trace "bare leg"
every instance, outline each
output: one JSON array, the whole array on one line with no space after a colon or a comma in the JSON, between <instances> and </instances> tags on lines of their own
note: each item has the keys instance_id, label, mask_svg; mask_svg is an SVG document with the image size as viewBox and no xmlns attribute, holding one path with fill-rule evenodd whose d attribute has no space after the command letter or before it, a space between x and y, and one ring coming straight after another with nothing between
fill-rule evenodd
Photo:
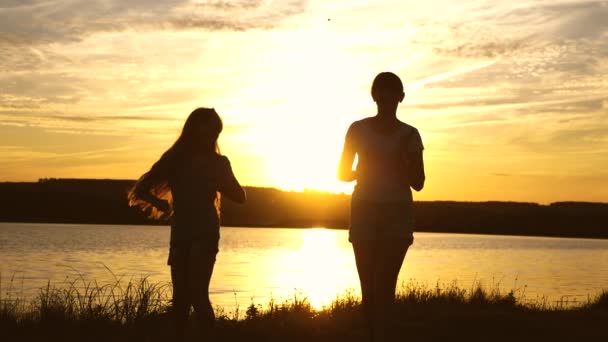
<instances>
[{"instance_id":1,"label":"bare leg","mask_svg":"<svg viewBox=\"0 0 608 342\"><path fill-rule=\"evenodd\" d=\"M389 323L392 319L391 314L392 308L395 298L396 286L399 272L410 244L410 240L384 240L378 242L376 257L376 271L374 275L374 292L375 304L374 323L375 341L385 341L387 337Z\"/></svg>"},{"instance_id":2,"label":"bare leg","mask_svg":"<svg viewBox=\"0 0 608 342\"><path fill-rule=\"evenodd\" d=\"M185 332L188 320L190 308L190 302L188 296L186 264L187 260L180 258L180 260L174 260L171 266L171 274L173 289L173 302L172 313L175 332L175 341L184 341L185 337Z\"/></svg>"},{"instance_id":3,"label":"bare leg","mask_svg":"<svg viewBox=\"0 0 608 342\"><path fill-rule=\"evenodd\" d=\"M380 288L384 291L383 298L391 302L394 301L398 276L410 244L409 240L393 240L389 241L383 242L379 250L377 259L380 266L378 276L381 286Z\"/></svg>"},{"instance_id":4,"label":"bare leg","mask_svg":"<svg viewBox=\"0 0 608 342\"><path fill-rule=\"evenodd\" d=\"M212 275L215 262L215 252L197 257L198 263L194 264L190 269L191 279L189 283L189 288L195 312L196 312L199 325L203 333L207 335L211 332L215 319L214 313L209 296L209 290L210 280Z\"/></svg>"},{"instance_id":5,"label":"bare leg","mask_svg":"<svg viewBox=\"0 0 608 342\"><path fill-rule=\"evenodd\" d=\"M373 316L375 311L374 284L375 262L375 242L373 241L352 242L357 269L360 281L362 296L362 304L363 312L371 339L373 335L374 325L374 318Z\"/></svg>"}]
</instances>

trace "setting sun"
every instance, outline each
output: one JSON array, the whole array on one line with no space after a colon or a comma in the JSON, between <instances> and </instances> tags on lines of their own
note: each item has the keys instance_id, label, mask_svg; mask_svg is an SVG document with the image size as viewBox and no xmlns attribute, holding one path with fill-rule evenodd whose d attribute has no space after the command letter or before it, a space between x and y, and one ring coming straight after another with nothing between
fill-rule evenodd
<instances>
[{"instance_id":1,"label":"setting sun","mask_svg":"<svg viewBox=\"0 0 608 342\"><path fill-rule=\"evenodd\" d=\"M542 4L523 1L485 6L480 0L426 4L401 1L273 2L221 6L214 2L188 1L114 12L114 7L101 11L96 3L74 15L67 5L54 9L53 15L39 22L45 33L31 26L28 6L0 9L0 29L8 38L0 42L6 54L0 63L2 85L0 96L0 178L9 181L31 181L46 177L99 178L137 178L174 142L188 114L196 107L215 107L226 124L219 143L244 184L294 190L312 189L350 193L353 184L340 184L334 176L347 127L356 120L376 114L369 91L373 77L380 71L394 71L406 85L406 99L400 106L397 118L418 128L425 147L424 157L428 178L425 191L415 196L419 200L499 200L549 202L569 200L604 201L608 198L606 159L607 64L601 58L607 41L599 34L606 23L593 15L607 10L603 2L591 2L556 16ZM153 23L141 18L158 18ZM132 16L139 11L150 15ZM66 27L64 17L73 22Z\"/></svg>"},{"instance_id":2,"label":"setting sun","mask_svg":"<svg viewBox=\"0 0 608 342\"><path fill-rule=\"evenodd\" d=\"M0 334L6 341L377 341L583 341L608 341L608 215L608 0L331 0L68 0L0 0Z\"/></svg>"}]
</instances>

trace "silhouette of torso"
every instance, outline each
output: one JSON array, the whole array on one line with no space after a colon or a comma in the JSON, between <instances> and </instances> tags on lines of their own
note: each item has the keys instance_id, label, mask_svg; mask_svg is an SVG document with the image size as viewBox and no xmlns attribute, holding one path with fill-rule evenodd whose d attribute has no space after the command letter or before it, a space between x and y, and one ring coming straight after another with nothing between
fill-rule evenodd
<instances>
[{"instance_id":1,"label":"silhouette of torso","mask_svg":"<svg viewBox=\"0 0 608 342\"><path fill-rule=\"evenodd\" d=\"M407 173L407 162L408 152L418 149L422 149L422 143L418 131L413 127L400 121L397 128L385 134L375 130L371 123L371 117L353 123L353 143L358 159L356 168L357 174L357 182L353 195L353 199L365 200L378 202L413 201Z\"/></svg>"},{"instance_id":2,"label":"silhouette of torso","mask_svg":"<svg viewBox=\"0 0 608 342\"><path fill-rule=\"evenodd\" d=\"M209 240L213 241L219 239L219 218L215 203L217 187L217 181L223 156L210 156L190 158L176 163L169 181L173 198L173 208L174 212L171 227L171 244L173 245L194 240Z\"/></svg>"}]
</instances>

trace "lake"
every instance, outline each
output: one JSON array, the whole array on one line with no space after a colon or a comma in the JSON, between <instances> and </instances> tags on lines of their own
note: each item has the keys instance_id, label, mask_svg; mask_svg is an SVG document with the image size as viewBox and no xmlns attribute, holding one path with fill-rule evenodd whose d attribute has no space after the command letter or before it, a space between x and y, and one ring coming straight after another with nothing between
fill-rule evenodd
<instances>
[{"instance_id":1,"label":"lake","mask_svg":"<svg viewBox=\"0 0 608 342\"><path fill-rule=\"evenodd\" d=\"M425 233L415 233L415 242L408 252L400 274L399 284L413 283L430 286L455 282L466 289L479 282L488 287L498 286L504 291L514 290L519 300L526 302L538 300L584 302L608 287L608 240ZM60 287L80 278L100 284L113 283L117 277L126 281L146 276L153 282L170 282L170 273L167 264L169 228L162 226L0 223L1 298L31 297L48 282ZM212 303L229 311L238 306L243 309L251 303L264 304L271 298L280 302L296 294L306 296L317 309L348 291L359 292L359 285L351 247L345 230L311 229L222 227L220 249L210 288Z\"/></svg>"}]
</instances>

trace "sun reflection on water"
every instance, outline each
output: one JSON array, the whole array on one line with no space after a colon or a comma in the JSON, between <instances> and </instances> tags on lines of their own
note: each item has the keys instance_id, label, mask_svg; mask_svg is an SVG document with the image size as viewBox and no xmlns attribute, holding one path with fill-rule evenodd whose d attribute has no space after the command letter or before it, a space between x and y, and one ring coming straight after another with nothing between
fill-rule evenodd
<instances>
[{"instance_id":1,"label":"sun reflection on water","mask_svg":"<svg viewBox=\"0 0 608 342\"><path fill-rule=\"evenodd\" d=\"M477 281L491 288L495 285L506 291L513 289L523 302L529 302L545 296L552 302L564 297L584 300L601 292L608 282L608 241L602 240L416 233L414 244L408 252L400 274L399 285L413 280L415 284L433 287L438 283L449 284L454 281L467 290ZM352 250L345 231L325 229L235 228L223 227L217 262L210 285L211 299L215 307L224 308L228 311L254 304L266 305L270 300L280 303L293 298L294 294L300 299L306 298L314 308L321 308L347 292L359 295L359 283ZM170 285L170 271L166 264L169 239L169 227L153 226L68 225L1 223L0 228L0 258L2 262L0 273L3 295L7 295L7 288L13 285L12 294L32 298L50 281L54 285L65 286L74 281L76 286L84 286L84 282L93 281L100 285L113 284L120 278L125 283L145 277L153 283Z\"/></svg>"},{"instance_id":2,"label":"sun reflection on water","mask_svg":"<svg viewBox=\"0 0 608 342\"><path fill-rule=\"evenodd\" d=\"M275 276L289 279L280 279L278 283L287 283L297 285L293 287L296 293L302 292L314 308L320 309L336 298L336 288L345 290L353 287L353 284L358 284L358 280L354 266L354 262L351 255L344 250L349 246L343 239L343 235L338 231L320 228L315 228L304 231L302 235L302 243L300 248L286 253L280 262L285 266L280 268L300 270L299 272L279 274Z\"/></svg>"}]
</instances>

